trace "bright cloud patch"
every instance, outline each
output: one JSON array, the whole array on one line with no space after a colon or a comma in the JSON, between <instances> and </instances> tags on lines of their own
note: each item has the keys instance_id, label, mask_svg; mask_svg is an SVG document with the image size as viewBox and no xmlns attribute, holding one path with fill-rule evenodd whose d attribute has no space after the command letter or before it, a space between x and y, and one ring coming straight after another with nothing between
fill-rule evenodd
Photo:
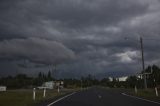
<instances>
[{"instance_id":1,"label":"bright cloud patch","mask_svg":"<svg viewBox=\"0 0 160 106\"><path fill-rule=\"evenodd\" d=\"M134 58L138 58L139 56L137 51L127 51L123 53L119 53L115 55L118 57L119 57L120 61L124 63L129 63L134 62Z\"/></svg>"}]
</instances>

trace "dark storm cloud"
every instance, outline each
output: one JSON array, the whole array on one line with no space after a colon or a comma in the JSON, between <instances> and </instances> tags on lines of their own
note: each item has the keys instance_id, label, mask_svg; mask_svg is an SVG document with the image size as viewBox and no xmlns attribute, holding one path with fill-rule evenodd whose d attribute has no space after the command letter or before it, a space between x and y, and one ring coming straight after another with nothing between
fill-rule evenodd
<instances>
[{"instance_id":1,"label":"dark storm cloud","mask_svg":"<svg viewBox=\"0 0 160 106\"><path fill-rule=\"evenodd\" d=\"M0 58L18 59L27 59L32 61L35 62L47 64L58 64L64 61L65 60L71 59L75 57L74 53L70 50L60 43L54 41L44 40L46 39L33 38L30 38L26 39L19 39L5 40L0 42Z\"/></svg>"},{"instance_id":2,"label":"dark storm cloud","mask_svg":"<svg viewBox=\"0 0 160 106\"><path fill-rule=\"evenodd\" d=\"M18 0L13 3L9 1L1 4L3 8L2 7L0 19L1 18L0 24L1 22L1 30L3 30L8 33L13 33L13 32L19 36L34 36L47 37L52 38L49 36L57 36L55 35L63 36L63 33L72 34L77 35L77 30L79 30L79 32L84 31L81 29L85 29L88 27L98 26L97 28L101 27L105 27L111 25L117 24L117 22L130 18L133 16L136 16L146 11L147 5L138 3L135 2L131 3L126 0L124 0L121 2L117 2L114 0L113 1L103 0L98 1L98 0L89 1L79 0L78 1L72 0L64 1L66 0L46 0L45 2L42 0ZM70 27L72 28L67 28Z\"/></svg>"},{"instance_id":3,"label":"dark storm cloud","mask_svg":"<svg viewBox=\"0 0 160 106\"><path fill-rule=\"evenodd\" d=\"M140 62L140 49L139 36L143 36L144 40L145 56L145 60L146 64L152 63L159 64L159 51L155 45L160 45L158 41L152 40L147 41L144 39L149 38L160 39L159 35L160 33L159 29L160 25L160 2L156 0L108 0L42 0L0 0L0 54L3 59L13 58L14 59L25 58L35 62L50 63L55 63L55 61L62 61L67 59L76 55L76 59L72 60L69 64L64 64L67 62L62 62L63 64L58 66L60 76L77 76L86 75L92 73L96 75L101 75L104 73L111 75L118 73L119 74L124 75L135 72L140 70L140 65L136 63ZM37 54L36 56L37 51L42 51ZM128 40L124 39L128 36ZM29 53L25 53L28 49Z\"/></svg>"}]
</instances>

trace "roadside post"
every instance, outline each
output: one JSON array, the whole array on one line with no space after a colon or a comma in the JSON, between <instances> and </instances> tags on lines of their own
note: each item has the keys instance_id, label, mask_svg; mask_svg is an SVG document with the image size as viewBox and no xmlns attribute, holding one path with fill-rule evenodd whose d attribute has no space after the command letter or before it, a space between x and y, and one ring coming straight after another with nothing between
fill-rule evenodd
<instances>
[{"instance_id":1,"label":"roadside post","mask_svg":"<svg viewBox=\"0 0 160 106\"><path fill-rule=\"evenodd\" d=\"M58 94L60 91L60 89L58 85Z\"/></svg>"},{"instance_id":2,"label":"roadside post","mask_svg":"<svg viewBox=\"0 0 160 106\"><path fill-rule=\"evenodd\" d=\"M36 88L33 88L33 100L35 100L36 92Z\"/></svg>"},{"instance_id":3,"label":"roadside post","mask_svg":"<svg viewBox=\"0 0 160 106\"><path fill-rule=\"evenodd\" d=\"M46 96L46 88L44 88L43 95L44 99Z\"/></svg>"},{"instance_id":4,"label":"roadside post","mask_svg":"<svg viewBox=\"0 0 160 106\"><path fill-rule=\"evenodd\" d=\"M137 88L135 84L135 94L137 94Z\"/></svg>"},{"instance_id":5,"label":"roadside post","mask_svg":"<svg viewBox=\"0 0 160 106\"><path fill-rule=\"evenodd\" d=\"M156 86L155 88L156 96L158 96L158 91Z\"/></svg>"},{"instance_id":6,"label":"roadside post","mask_svg":"<svg viewBox=\"0 0 160 106\"><path fill-rule=\"evenodd\" d=\"M81 81L81 92L82 90L82 79Z\"/></svg>"},{"instance_id":7,"label":"roadside post","mask_svg":"<svg viewBox=\"0 0 160 106\"><path fill-rule=\"evenodd\" d=\"M159 96L158 91L156 86L156 82L154 78L155 88L156 97L157 96Z\"/></svg>"}]
</instances>

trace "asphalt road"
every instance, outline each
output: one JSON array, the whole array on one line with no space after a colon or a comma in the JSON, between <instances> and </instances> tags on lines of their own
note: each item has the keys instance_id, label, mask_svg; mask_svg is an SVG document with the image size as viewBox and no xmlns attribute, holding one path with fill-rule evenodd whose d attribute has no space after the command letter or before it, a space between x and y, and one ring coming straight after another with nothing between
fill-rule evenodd
<instances>
[{"instance_id":1,"label":"asphalt road","mask_svg":"<svg viewBox=\"0 0 160 106\"><path fill-rule=\"evenodd\" d=\"M108 90L100 88L93 87L95 88L91 88L91 89L79 92L76 93L72 95L70 95L56 102L49 105L47 106L160 106L160 104L154 103L136 98L124 95L121 94L123 93L119 91L115 91L108 89Z\"/></svg>"}]
</instances>

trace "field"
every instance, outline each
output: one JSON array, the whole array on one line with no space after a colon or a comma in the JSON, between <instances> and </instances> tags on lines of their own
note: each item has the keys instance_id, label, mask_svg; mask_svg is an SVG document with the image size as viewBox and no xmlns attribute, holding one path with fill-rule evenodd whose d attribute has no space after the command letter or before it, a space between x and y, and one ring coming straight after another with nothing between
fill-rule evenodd
<instances>
[{"instance_id":1,"label":"field","mask_svg":"<svg viewBox=\"0 0 160 106\"><path fill-rule=\"evenodd\" d=\"M29 89L31 90L22 89L24 90L9 90L5 92L0 92L0 106L34 106L38 103L48 99L51 98L52 98L64 95L68 93L74 91L72 90L63 90L59 93L58 94L57 90L47 90L46 92L46 96L47 97L43 98L43 90L36 90L36 100L33 100L33 90Z\"/></svg>"}]
</instances>

